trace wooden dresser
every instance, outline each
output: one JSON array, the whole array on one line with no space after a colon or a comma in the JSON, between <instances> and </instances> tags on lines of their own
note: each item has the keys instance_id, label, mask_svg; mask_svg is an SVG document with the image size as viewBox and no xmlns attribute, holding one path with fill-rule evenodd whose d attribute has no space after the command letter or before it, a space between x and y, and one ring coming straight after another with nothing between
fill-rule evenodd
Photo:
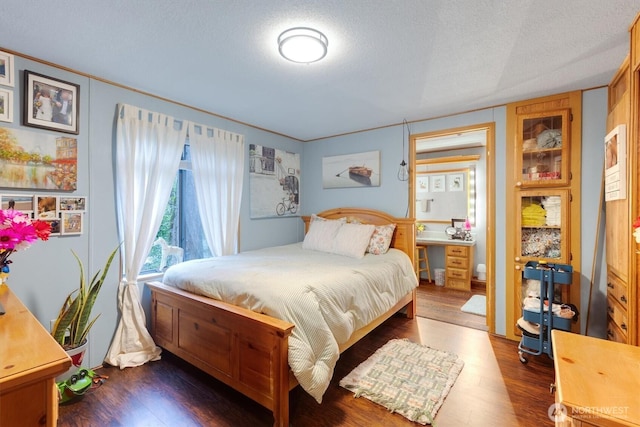
<instances>
[{"instance_id":1,"label":"wooden dresser","mask_svg":"<svg viewBox=\"0 0 640 427\"><path fill-rule=\"evenodd\" d=\"M5 283L0 288L0 301L7 313L0 316L0 427L27 426L56 426L58 415L58 392L54 377L67 371L71 365L71 359L40 323L11 291Z\"/></svg>"},{"instance_id":2,"label":"wooden dresser","mask_svg":"<svg viewBox=\"0 0 640 427\"><path fill-rule=\"evenodd\" d=\"M597 426L602 427L627 426L640 426L640 398L638 394L640 387L640 347L581 335L555 329L551 331L555 370L556 426L569 427L580 427Z\"/></svg>"}]
</instances>

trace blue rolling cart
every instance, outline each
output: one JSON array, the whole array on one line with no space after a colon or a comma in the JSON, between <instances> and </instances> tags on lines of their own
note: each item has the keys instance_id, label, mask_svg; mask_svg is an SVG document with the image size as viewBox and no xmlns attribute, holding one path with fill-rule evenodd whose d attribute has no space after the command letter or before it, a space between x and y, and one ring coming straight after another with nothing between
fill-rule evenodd
<instances>
[{"instance_id":1,"label":"blue rolling cart","mask_svg":"<svg viewBox=\"0 0 640 427\"><path fill-rule=\"evenodd\" d=\"M526 264L522 273L524 279L540 280L540 306L538 310L523 309L523 319L539 325L539 334L535 336L523 333L518 349L519 360L523 363L527 363L526 355L540 355L545 353L552 359L552 345L550 341L550 329L558 329L570 331L572 319L554 315L552 308L555 294L554 289L554 284L571 285L573 269L570 265L546 263L531 261ZM548 307L545 311L545 300L548 301Z\"/></svg>"}]
</instances>

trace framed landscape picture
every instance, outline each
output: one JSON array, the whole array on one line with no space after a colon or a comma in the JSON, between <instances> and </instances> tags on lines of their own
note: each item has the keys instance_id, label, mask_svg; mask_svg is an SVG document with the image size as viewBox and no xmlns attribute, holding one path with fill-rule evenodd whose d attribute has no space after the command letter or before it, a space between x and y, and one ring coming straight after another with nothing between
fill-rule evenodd
<instances>
[{"instance_id":1,"label":"framed landscape picture","mask_svg":"<svg viewBox=\"0 0 640 427\"><path fill-rule=\"evenodd\" d=\"M79 134L78 120L79 116L79 85L63 81L25 70L24 75L23 120L23 125L74 134Z\"/></svg>"}]
</instances>

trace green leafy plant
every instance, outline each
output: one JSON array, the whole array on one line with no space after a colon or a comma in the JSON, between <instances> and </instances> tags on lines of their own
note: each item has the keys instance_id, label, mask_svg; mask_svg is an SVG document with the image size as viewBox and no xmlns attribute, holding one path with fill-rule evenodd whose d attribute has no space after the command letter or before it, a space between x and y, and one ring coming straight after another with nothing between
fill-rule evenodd
<instances>
[{"instance_id":1,"label":"green leafy plant","mask_svg":"<svg viewBox=\"0 0 640 427\"><path fill-rule=\"evenodd\" d=\"M63 304L58 315L52 331L52 336L61 346L67 350L80 346L84 343L91 328L99 316L97 316L90 321L91 312L99 292L106 277L112 262L119 248L118 246L110 255L100 276L100 270L94 275L89 284L87 284L84 267L78 255L72 250L74 256L78 263L80 270L80 282L79 287L70 293Z\"/></svg>"}]
</instances>

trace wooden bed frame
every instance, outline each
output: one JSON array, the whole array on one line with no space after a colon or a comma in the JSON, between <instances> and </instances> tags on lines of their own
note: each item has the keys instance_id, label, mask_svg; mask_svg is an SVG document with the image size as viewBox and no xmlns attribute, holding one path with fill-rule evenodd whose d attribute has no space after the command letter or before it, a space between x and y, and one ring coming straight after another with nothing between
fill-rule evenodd
<instances>
[{"instance_id":1,"label":"wooden bed frame","mask_svg":"<svg viewBox=\"0 0 640 427\"><path fill-rule=\"evenodd\" d=\"M209 298L197 295L157 282L148 282L152 297L151 320L151 334L157 344L271 410L274 416L274 427L289 427L289 391L298 384L288 366L288 338L295 325L288 322ZM317 215L329 219L346 218L364 223L379 225L395 223L396 227L391 246L407 253L413 264L415 253L415 219L392 217L381 211L353 208L339 208L322 212ZM406 308L406 315L409 319L414 317L416 307L415 290L401 299L395 306L366 326L354 333L347 343L340 346L340 352L344 351L401 309ZM308 231L310 217L302 217L305 222L305 232Z\"/></svg>"}]
</instances>

